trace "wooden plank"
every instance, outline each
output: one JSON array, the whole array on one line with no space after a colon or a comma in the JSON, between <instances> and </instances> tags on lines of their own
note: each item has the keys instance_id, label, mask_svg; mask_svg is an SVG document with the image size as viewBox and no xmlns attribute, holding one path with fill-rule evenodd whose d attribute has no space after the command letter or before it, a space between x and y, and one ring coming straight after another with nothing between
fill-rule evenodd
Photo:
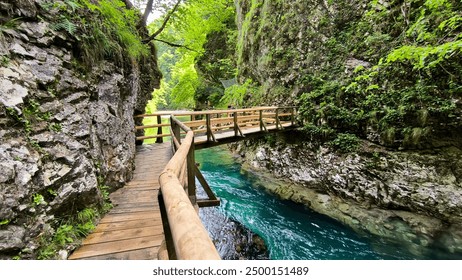
<instances>
[{"instance_id":1,"label":"wooden plank","mask_svg":"<svg viewBox=\"0 0 462 280\"><path fill-rule=\"evenodd\" d=\"M132 204L132 206L131 207L117 207L111 210L110 210L108 214L117 214L134 213L148 211L153 211L151 210L158 211L159 209L159 205L152 205L146 206L134 207L133 205L135 205L137 204ZM116 205L119 206L121 205Z\"/></svg>"},{"instance_id":2,"label":"wooden plank","mask_svg":"<svg viewBox=\"0 0 462 280\"><path fill-rule=\"evenodd\" d=\"M127 221L116 223L107 223L99 224L93 232L116 231L125 229L136 228L152 226L162 226L162 222L160 220L148 219L145 219L141 220Z\"/></svg>"},{"instance_id":3,"label":"wooden plank","mask_svg":"<svg viewBox=\"0 0 462 280\"><path fill-rule=\"evenodd\" d=\"M130 221L137 220L152 219L156 220L161 219L160 215L161 214L157 212L152 210L153 211L146 211L134 213L121 214L107 215L100 220L100 223L108 223L117 222Z\"/></svg>"},{"instance_id":4,"label":"wooden plank","mask_svg":"<svg viewBox=\"0 0 462 280\"><path fill-rule=\"evenodd\" d=\"M115 231L98 232L90 235L88 238L84 240L82 244L85 245L101 243L126 240L143 237L154 236L158 236L163 234L163 232L159 231L159 227L153 226L148 227L138 228L133 228Z\"/></svg>"},{"instance_id":5,"label":"wooden plank","mask_svg":"<svg viewBox=\"0 0 462 280\"><path fill-rule=\"evenodd\" d=\"M117 253L108 254L89 257L86 257L85 260L157 260L158 258L158 254L160 247L161 246L154 246L152 247L135 250Z\"/></svg>"},{"instance_id":6,"label":"wooden plank","mask_svg":"<svg viewBox=\"0 0 462 280\"><path fill-rule=\"evenodd\" d=\"M159 236L155 236L143 237L126 240L109 242L94 244L87 245L81 247L72 254L68 259L82 259L82 258L95 256L129 251L158 246L160 245L164 237L161 235Z\"/></svg>"}]
</instances>

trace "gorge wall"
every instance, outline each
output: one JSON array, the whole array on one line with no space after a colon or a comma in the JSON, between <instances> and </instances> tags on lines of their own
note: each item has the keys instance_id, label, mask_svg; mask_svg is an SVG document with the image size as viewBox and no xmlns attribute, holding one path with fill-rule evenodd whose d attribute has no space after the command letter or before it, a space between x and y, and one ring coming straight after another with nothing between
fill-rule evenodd
<instances>
[{"instance_id":1,"label":"gorge wall","mask_svg":"<svg viewBox=\"0 0 462 280\"><path fill-rule=\"evenodd\" d=\"M141 55L134 55L117 40L101 13L85 6L88 1L65 1L22 0L18 1L0 1L0 182L0 258L36 258L39 248L50 241L61 221L88 207L101 207L106 190L120 187L132 177L135 151L134 115L142 113L154 89L159 87L161 75L157 65L154 47L150 45L150 51Z\"/></svg>"},{"instance_id":2,"label":"gorge wall","mask_svg":"<svg viewBox=\"0 0 462 280\"><path fill-rule=\"evenodd\" d=\"M240 80L252 79L261 89L247 98L254 103L272 105L298 105L302 125L299 131L286 137L270 137L256 142L246 141L231 147L241 157L247 170L264 172L283 181L277 185L270 178L265 187L283 198L302 203L318 212L328 215L358 230L403 242L414 251L422 252L431 247L454 253L454 258L460 258L462 250L461 224L462 220L461 149L461 80L460 47L453 48L450 56L438 51L444 47L460 42L460 25L451 30L444 24L460 16L461 4L456 1L441 1L436 6L430 1L354 1L350 0L330 1L274 1L237 0L236 4L238 29L237 58Z\"/></svg>"}]
</instances>

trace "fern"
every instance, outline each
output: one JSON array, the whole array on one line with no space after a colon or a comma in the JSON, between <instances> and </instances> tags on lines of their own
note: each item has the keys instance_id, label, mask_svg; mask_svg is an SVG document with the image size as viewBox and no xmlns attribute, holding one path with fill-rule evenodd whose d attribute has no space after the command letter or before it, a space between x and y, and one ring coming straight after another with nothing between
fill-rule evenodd
<instances>
[{"instance_id":1,"label":"fern","mask_svg":"<svg viewBox=\"0 0 462 280\"><path fill-rule=\"evenodd\" d=\"M78 9L82 8L82 6L78 3L71 0L67 0L65 1L67 5L72 11L73 12L74 12Z\"/></svg>"},{"instance_id":2,"label":"fern","mask_svg":"<svg viewBox=\"0 0 462 280\"><path fill-rule=\"evenodd\" d=\"M58 23L51 26L53 30L57 31L64 30L70 34L73 35L75 34L77 30L77 26L72 22L68 19L64 17L62 17L62 20Z\"/></svg>"}]
</instances>

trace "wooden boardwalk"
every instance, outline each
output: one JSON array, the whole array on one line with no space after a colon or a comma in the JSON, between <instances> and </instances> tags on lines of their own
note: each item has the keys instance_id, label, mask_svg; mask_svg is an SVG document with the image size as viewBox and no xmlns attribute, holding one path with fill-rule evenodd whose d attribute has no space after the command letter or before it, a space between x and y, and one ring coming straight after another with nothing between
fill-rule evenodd
<instances>
[{"instance_id":1,"label":"wooden boardwalk","mask_svg":"<svg viewBox=\"0 0 462 280\"><path fill-rule=\"evenodd\" d=\"M280 131L276 125L267 125L267 131L263 131L259 128L254 126L249 128L243 127L241 129L244 137L239 136L235 137L234 131L229 131L229 130L221 132L215 132L214 135L217 141L215 142L211 142L207 141L207 135L201 135L195 136L195 145L196 149L199 149L211 147L228 143L244 140L248 137L248 138L253 137L257 137L270 132ZM290 122L281 123L282 128L289 128L293 126Z\"/></svg>"},{"instance_id":2,"label":"wooden boardwalk","mask_svg":"<svg viewBox=\"0 0 462 280\"><path fill-rule=\"evenodd\" d=\"M166 143L138 146L135 159L135 167L134 178L126 186L109 195L114 208L102 218L94 231L84 240L82 245L68 258L74 260L84 259L89 260L150 260L157 259L162 242L166 239L164 231L158 197L160 187L159 182L160 175L172 157L172 143ZM261 112L259 118L260 127L250 123L243 123L239 125L239 137L236 130L228 130L234 125L229 125L230 118L225 118L221 124L214 127L213 136L210 131L208 135L195 130L194 145L196 149L205 148L250 138L252 136L259 136L274 131L282 131L295 125L293 121L279 121L275 124L263 124ZM166 126L160 123L154 127ZM208 124L209 132L213 126ZM156 137L163 137L162 133ZM236 116L234 122L237 123ZM216 141L211 141L211 137Z\"/></svg>"},{"instance_id":3,"label":"wooden boardwalk","mask_svg":"<svg viewBox=\"0 0 462 280\"><path fill-rule=\"evenodd\" d=\"M68 259L109 260L121 259L147 260L157 259L159 248L164 238L161 216L157 197L159 189L158 177L171 157L171 143L138 146L135 161L136 167L133 180L124 187L111 194L110 198L114 207L99 223L94 231L83 242L81 246Z\"/></svg>"}]
</instances>

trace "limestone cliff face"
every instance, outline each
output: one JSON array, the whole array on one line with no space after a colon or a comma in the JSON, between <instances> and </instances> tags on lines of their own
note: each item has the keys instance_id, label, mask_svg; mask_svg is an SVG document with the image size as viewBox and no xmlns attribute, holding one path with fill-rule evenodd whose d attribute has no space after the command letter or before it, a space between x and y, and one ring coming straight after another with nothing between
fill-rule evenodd
<instances>
[{"instance_id":1,"label":"limestone cliff face","mask_svg":"<svg viewBox=\"0 0 462 280\"><path fill-rule=\"evenodd\" d=\"M364 148L362 152L345 154L338 154L326 145L320 145L309 142L294 142L293 139L302 139L301 135L288 134L253 142L247 141L234 145L233 150L242 158L246 170L254 170L268 174L269 178L275 177L283 181L277 184L274 178L263 184L265 188L285 199L304 204L316 211L328 215L357 230L389 238L397 242L402 242L419 256L425 255L428 248L438 248L444 251L454 253L454 257L462 255L462 177L462 150L455 148L448 148L417 152L412 151L402 152L390 151L368 142L363 142Z\"/></svg>"},{"instance_id":2,"label":"limestone cliff face","mask_svg":"<svg viewBox=\"0 0 462 280\"><path fill-rule=\"evenodd\" d=\"M69 29L57 28L57 22L60 18L59 10L51 7L49 1L33 0L0 1L0 130L0 259L15 256L21 251L24 257L33 257L42 237L53 233L54 219L101 203L102 197L99 186L104 185L114 188L119 187L132 178L135 150L134 115L144 112L146 102L150 99L152 90L158 86L161 75L158 69L153 46L150 55L137 60L129 57L125 52L120 52L115 59L106 58L84 63L82 52L97 52L98 46L87 46L86 51L81 44L81 39ZM90 16L82 13L81 17Z\"/></svg>"},{"instance_id":3,"label":"limestone cliff face","mask_svg":"<svg viewBox=\"0 0 462 280\"><path fill-rule=\"evenodd\" d=\"M235 2L237 7L237 20L239 32L237 50L239 75L244 78L250 78L262 85L264 94L260 101L267 104L276 105L288 104L293 105L299 95L310 90L310 81L305 79L322 70L333 75L341 75L348 69L352 70L358 65L365 62L349 57L347 53L337 52L334 59L327 54L332 53L331 47L328 41L334 39L338 31L347 26L349 22L359 17L364 10L366 1L335 1L307 0L280 1L270 0L258 1L240 0Z\"/></svg>"},{"instance_id":4,"label":"limestone cliff face","mask_svg":"<svg viewBox=\"0 0 462 280\"><path fill-rule=\"evenodd\" d=\"M430 113L428 120L417 120L420 101L401 98L403 92L417 93L416 81L422 81L421 73L412 69L412 65L392 66L383 82L377 82L382 92L361 94L358 88L348 93L348 86L360 80L354 70L372 68L393 49L406 43L398 39L416 19L405 19L423 3L399 1L378 1L344 0L335 1L309 0L280 1L276 0L236 0L238 31L237 54L240 79L251 78L263 87L259 96L251 96L257 104L280 105L301 105L300 112L308 129L319 129L315 140L301 134L284 139L241 143L233 148L242 156L248 168L269 172L271 176L290 181L279 185L269 183L265 186L284 198L305 204L317 211L333 217L355 229L405 241L419 250L434 246L460 254L462 250L462 206L460 123L460 91L452 95L450 88L436 84L448 75L434 72L426 78L428 85L424 93L431 97L435 96L429 88L438 88L453 108L458 108L454 114ZM329 133L350 133L369 141L361 141L362 145L357 153L337 154L325 143ZM434 105L435 111L442 111L438 102L423 104L423 110ZM399 113L393 117L383 112L392 109ZM368 17L380 10L386 17ZM294 138L304 139L299 143L291 143ZM417 132L427 131L424 137ZM370 106L372 98L377 106ZM370 104L354 107L362 102ZM383 102L396 98L396 102ZM371 117L378 112L384 115Z\"/></svg>"}]
</instances>

